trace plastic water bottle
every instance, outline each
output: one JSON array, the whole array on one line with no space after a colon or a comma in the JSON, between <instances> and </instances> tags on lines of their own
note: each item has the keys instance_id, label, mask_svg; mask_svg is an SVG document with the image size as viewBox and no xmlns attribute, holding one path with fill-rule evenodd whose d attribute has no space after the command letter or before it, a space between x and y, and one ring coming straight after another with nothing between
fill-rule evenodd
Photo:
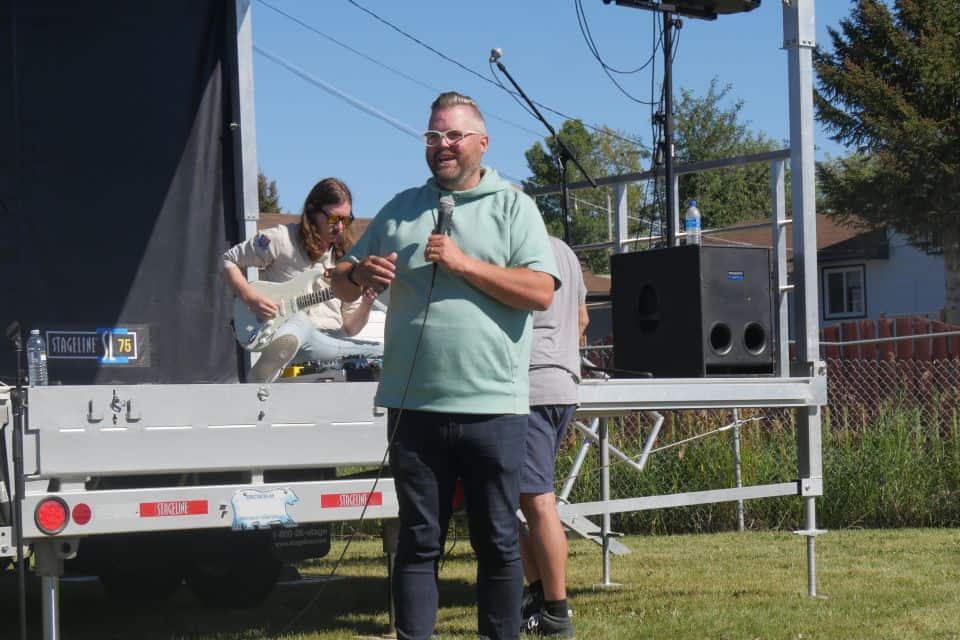
<instances>
[{"instance_id":1,"label":"plastic water bottle","mask_svg":"<svg viewBox=\"0 0 960 640\"><path fill-rule=\"evenodd\" d=\"M687 245L696 244L701 244L701 214L696 200L691 200L688 208L685 213L684 226Z\"/></svg>"},{"instance_id":2,"label":"plastic water bottle","mask_svg":"<svg viewBox=\"0 0 960 640\"><path fill-rule=\"evenodd\" d=\"M27 342L27 351L29 386L48 386L47 355L44 341L40 334L39 329L32 329Z\"/></svg>"}]
</instances>

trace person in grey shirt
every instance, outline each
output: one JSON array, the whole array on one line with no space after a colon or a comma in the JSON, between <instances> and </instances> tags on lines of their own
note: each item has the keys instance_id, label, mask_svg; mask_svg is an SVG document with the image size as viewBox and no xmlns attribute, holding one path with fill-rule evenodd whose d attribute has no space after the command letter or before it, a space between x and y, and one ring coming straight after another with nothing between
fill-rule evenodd
<instances>
[{"instance_id":1,"label":"person in grey shirt","mask_svg":"<svg viewBox=\"0 0 960 640\"><path fill-rule=\"evenodd\" d=\"M565 583L567 543L557 510L554 492L554 462L566 430L575 412L578 397L577 388L580 378L580 339L589 321L585 303L586 293L579 258L562 240L550 237L551 244L563 285L556 293L549 309L533 313L533 340L530 365L530 412L527 425L525 461L521 474L520 507L528 524L529 533L520 537L521 556L528 585L522 604L522 632L547 637L572 638L574 633L567 606Z\"/></svg>"}]
</instances>

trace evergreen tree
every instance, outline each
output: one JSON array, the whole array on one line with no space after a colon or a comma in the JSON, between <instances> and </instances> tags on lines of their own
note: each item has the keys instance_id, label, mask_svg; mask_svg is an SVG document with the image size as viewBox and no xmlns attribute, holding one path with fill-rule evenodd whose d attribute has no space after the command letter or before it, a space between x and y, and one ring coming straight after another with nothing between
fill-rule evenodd
<instances>
[{"instance_id":1,"label":"evergreen tree","mask_svg":"<svg viewBox=\"0 0 960 640\"><path fill-rule=\"evenodd\" d=\"M262 171L258 171L258 179L257 183L258 189L258 195L259 211L265 213L281 213L278 190L275 180L268 180Z\"/></svg>"},{"instance_id":2,"label":"evergreen tree","mask_svg":"<svg viewBox=\"0 0 960 640\"><path fill-rule=\"evenodd\" d=\"M815 99L817 117L833 133L832 139L855 148L851 156L819 165L818 172L821 190L831 213L846 220L858 218L875 227L888 226L913 238L931 238L943 248L946 286L946 311L949 321L960 322L960 180L960 4L957 0L857 0L849 17L841 20L839 29L829 29L833 51L816 50L813 61L819 78Z\"/></svg>"}]
</instances>

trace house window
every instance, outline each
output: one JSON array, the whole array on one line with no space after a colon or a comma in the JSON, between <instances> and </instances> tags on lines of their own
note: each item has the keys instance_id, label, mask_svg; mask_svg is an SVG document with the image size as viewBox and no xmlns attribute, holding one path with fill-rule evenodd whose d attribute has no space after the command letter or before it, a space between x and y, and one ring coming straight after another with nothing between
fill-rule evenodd
<instances>
[{"instance_id":1,"label":"house window","mask_svg":"<svg viewBox=\"0 0 960 640\"><path fill-rule=\"evenodd\" d=\"M863 265L858 265L823 269L823 288L824 320L834 319L866 317L865 290L865 270Z\"/></svg>"}]
</instances>

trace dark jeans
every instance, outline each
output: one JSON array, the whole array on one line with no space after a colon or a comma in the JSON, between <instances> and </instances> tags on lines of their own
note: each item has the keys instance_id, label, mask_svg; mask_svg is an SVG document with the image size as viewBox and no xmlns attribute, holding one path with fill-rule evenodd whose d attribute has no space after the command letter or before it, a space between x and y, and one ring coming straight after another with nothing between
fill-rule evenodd
<instances>
[{"instance_id":1,"label":"dark jeans","mask_svg":"<svg viewBox=\"0 0 960 640\"><path fill-rule=\"evenodd\" d=\"M451 502L456 480L460 478L465 496L471 543L477 557L478 633L493 640L519 637L522 578L516 512L519 500L519 476L524 454L526 415L468 415L403 410L390 450L390 465L394 478L399 504L400 530L395 576L394 594L398 638L402 640L423 640L433 633L438 606L438 568L452 511ZM395 427L398 410L390 409L387 429Z\"/></svg>"}]
</instances>

